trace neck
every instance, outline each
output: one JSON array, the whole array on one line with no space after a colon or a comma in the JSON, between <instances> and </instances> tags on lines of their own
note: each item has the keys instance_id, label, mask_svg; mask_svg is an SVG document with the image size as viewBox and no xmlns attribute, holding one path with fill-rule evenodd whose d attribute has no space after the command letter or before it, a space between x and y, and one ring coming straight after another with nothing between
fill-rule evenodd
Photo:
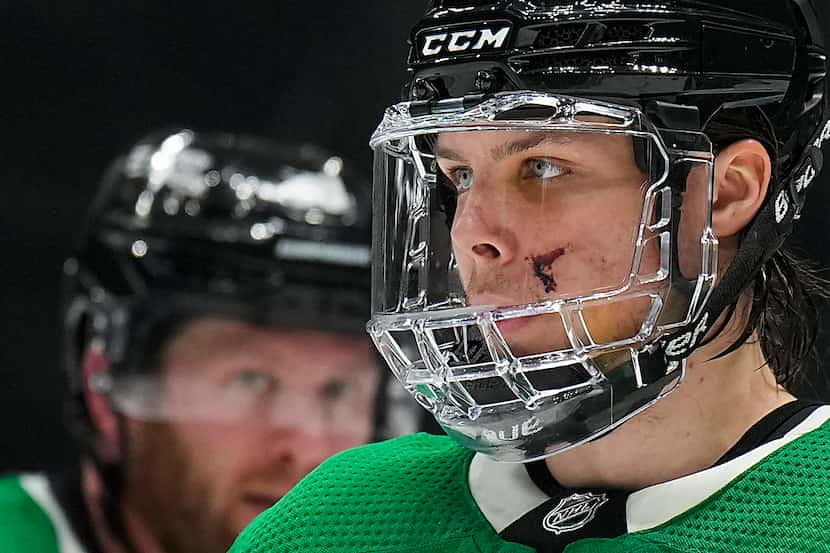
<instances>
[{"instance_id":1,"label":"neck","mask_svg":"<svg viewBox=\"0 0 830 553\"><path fill-rule=\"evenodd\" d=\"M104 486L99 473L91 462L84 462L82 468L82 483L83 493L97 541L103 553L166 553L158 544L141 517L136 514L123 499L119 498L118 507L124 523L124 535L117 535L110 523L110 519L105 514L103 501L104 495Z\"/></svg>"},{"instance_id":2,"label":"neck","mask_svg":"<svg viewBox=\"0 0 830 553\"><path fill-rule=\"evenodd\" d=\"M672 393L603 438L548 458L546 463L553 476L565 487L602 487L612 489L638 490L659 483L671 480L709 468L732 447L750 427L773 410L796 399L776 383L773 373L766 364L758 341L753 339L737 350L722 358L712 359L730 341L728 336L716 340L694 353L687 363L685 381Z\"/></svg>"}]
</instances>

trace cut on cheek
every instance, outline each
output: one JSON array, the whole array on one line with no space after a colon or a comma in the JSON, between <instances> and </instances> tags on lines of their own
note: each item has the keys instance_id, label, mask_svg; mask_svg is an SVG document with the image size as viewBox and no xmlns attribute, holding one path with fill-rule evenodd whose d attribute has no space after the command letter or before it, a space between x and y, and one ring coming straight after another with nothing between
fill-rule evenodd
<instances>
[{"instance_id":1,"label":"cut on cheek","mask_svg":"<svg viewBox=\"0 0 830 553\"><path fill-rule=\"evenodd\" d=\"M531 265L534 276L540 281L545 293L550 293L556 291L557 285L555 278L552 271L552 266L555 261L565 254L565 248L561 247L542 254L527 257L526 259Z\"/></svg>"}]
</instances>

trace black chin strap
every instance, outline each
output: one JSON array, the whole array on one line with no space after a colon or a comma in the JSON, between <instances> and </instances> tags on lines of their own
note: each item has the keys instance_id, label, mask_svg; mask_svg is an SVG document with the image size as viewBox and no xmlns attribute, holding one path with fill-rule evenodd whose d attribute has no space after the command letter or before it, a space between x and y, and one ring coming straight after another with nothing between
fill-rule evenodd
<instances>
[{"instance_id":1,"label":"black chin strap","mask_svg":"<svg viewBox=\"0 0 830 553\"><path fill-rule=\"evenodd\" d=\"M705 308L697 318L677 332L663 337L660 342L667 361L678 361L685 358L698 347L708 331L725 310L729 309L737 300L742 292L750 286L765 263L780 247L793 230L794 223L800 216L805 204L807 192L822 168L823 158L820 148L830 136L830 121L820 131L806 150L792 176L783 180L773 188L765 203L749 227L734 259L711 293Z\"/></svg>"}]
</instances>

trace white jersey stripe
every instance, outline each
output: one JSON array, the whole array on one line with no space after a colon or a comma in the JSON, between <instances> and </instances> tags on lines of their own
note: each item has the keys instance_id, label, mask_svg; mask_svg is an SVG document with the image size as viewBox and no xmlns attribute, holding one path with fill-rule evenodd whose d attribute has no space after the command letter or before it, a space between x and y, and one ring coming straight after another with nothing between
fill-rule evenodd
<instances>
[{"instance_id":1,"label":"white jersey stripe","mask_svg":"<svg viewBox=\"0 0 830 553\"><path fill-rule=\"evenodd\" d=\"M801 423L781 438L774 440L728 462L703 471L646 488L630 495L627 502L626 513L628 532L636 532L654 528L689 510L698 505L765 458L792 441L818 428L830 418L830 406L825 406L817 409Z\"/></svg>"},{"instance_id":2,"label":"white jersey stripe","mask_svg":"<svg viewBox=\"0 0 830 553\"><path fill-rule=\"evenodd\" d=\"M57 536L59 553L85 553L77 538L71 529L69 523L57 501L50 490L47 479L42 475L21 475L20 481L21 486L49 517Z\"/></svg>"},{"instance_id":3,"label":"white jersey stripe","mask_svg":"<svg viewBox=\"0 0 830 553\"><path fill-rule=\"evenodd\" d=\"M551 499L532 482L523 464L513 463L499 463L481 454L475 454L469 467L468 482L472 496L482 513L498 534L528 512Z\"/></svg>"}]
</instances>

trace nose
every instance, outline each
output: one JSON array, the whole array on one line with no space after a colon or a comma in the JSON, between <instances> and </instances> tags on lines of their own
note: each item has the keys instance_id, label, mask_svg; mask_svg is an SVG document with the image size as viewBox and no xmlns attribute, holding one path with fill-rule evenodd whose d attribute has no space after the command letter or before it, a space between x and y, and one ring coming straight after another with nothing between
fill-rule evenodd
<instances>
[{"instance_id":1,"label":"nose","mask_svg":"<svg viewBox=\"0 0 830 553\"><path fill-rule=\"evenodd\" d=\"M310 432L300 427L273 427L271 433L266 442L266 453L271 461L282 466L285 471L296 474L297 479L301 478L316 467L336 451L327 434L312 431Z\"/></svg>"},{"instance_id":2,"label":"nose","mask_svg":"<svg viewBox=\"0 0 830 553\"><path fill-rule=\"evenodd\" d=\"M478 186L471 189L459 197L456 213L451 232L451 236L455 252L460 257L471 259L478 265L493 267L506 264L512 261L516 254L516 240L507 223L509 206L497 198L488 197L486 186Z\"/></svg>"}]
</instances>

